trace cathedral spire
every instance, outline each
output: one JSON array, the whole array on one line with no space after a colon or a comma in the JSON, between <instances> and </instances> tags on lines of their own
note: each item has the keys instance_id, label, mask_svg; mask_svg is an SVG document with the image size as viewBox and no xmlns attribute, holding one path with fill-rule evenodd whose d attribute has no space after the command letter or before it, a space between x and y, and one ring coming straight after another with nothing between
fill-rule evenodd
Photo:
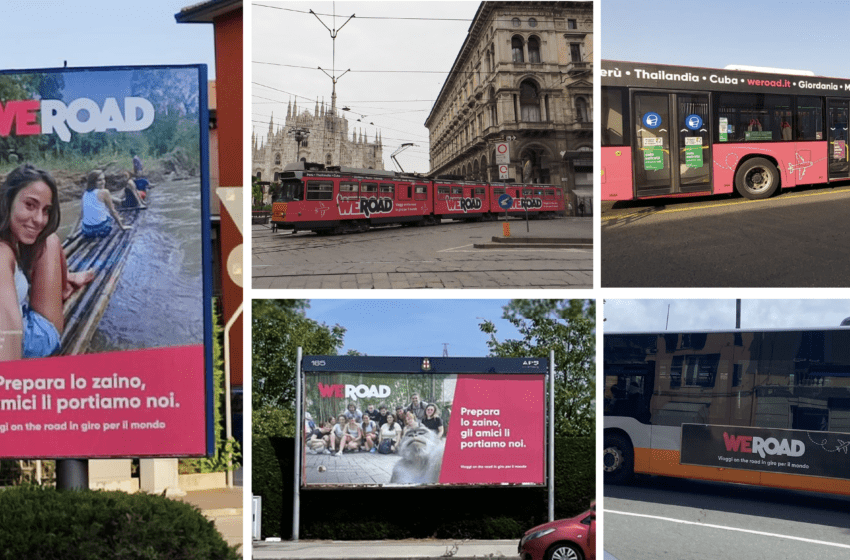
<instances>
[{"instance_id":1,"label":"cathedral spire","mask_svg":"<svg viewBox=\"0 0 850 560\"><path fill-rule=\"evenodd\" d=\"M319 104L319 100L318 96L317 96L315 109L314 114L315 117L319 117L320 115Z\"/></svg>"},{"instance_id":2,"label":"cathedral spire","mask_svg":"<svg viewBox=\"0 0 850 560\"><path fill-rule=\"evenodd\" d=\"M288 103L287 114L287 121L290 117L291 119L292 104L291 97Z\"/></svg>"},{"instance_id":3,"label":"cathedral spire","mask_svg":"<svg viewBox=\"0 0 850 560\"><path fill-rule=\"evenodd\" d=\"M270 137L273 133L273 111L270 118L269 129L268 133Z\"/></svg>"}]
</instances>

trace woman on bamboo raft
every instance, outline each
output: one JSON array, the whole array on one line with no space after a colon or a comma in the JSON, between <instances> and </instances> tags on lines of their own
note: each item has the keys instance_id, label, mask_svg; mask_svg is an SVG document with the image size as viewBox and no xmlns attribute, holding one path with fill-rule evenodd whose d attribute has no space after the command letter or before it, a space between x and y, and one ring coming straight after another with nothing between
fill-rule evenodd
<instances>
[{"instance_id":1,"label":"woman on bamboo raft","mask_svg":"<svg viewBox=\"0 0 850 560\"><path fill-rule=\"evenodd\" d=\"M131 229L131 226L123 224L116 210L109 191L105 187L105 174L100 170L92 170L87 177L87 190L83 193L81 209L81 234L89 238L109 236L112 230L113 221L123 230Z\"/></svg>"},{"instance_id":2,"label":"woman on bamboo raft","mask_svg":"<svg viewBox=\"0 0 850 560\"><path fill-rule=\"evenodd\" d=\"M25 163L12 171L0 187L0 361L50 356L58 351L64 326L63 302L94 278L94 270L69 274L61 242L55 233L61 220L57 186L50 174Z\"/></svg>"}]
</instances>

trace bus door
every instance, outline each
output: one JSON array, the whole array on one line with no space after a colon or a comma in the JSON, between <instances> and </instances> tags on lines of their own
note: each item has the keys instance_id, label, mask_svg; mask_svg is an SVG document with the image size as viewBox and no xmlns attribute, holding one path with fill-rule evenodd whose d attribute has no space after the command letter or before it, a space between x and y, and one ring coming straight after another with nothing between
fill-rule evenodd
<instances>
[{"instance_id":1,"label":"bus door","mask_svg":"<svg viewBox=\"0 0 850 560\"><path fill-rule=\"evenodd\" d=\"M634 119L634 170L636 197L711 191L711 149L709 127L709 95L705 93L661 93L636 91L633 95Z\"/></svg>"},{"instance_id":2,"label":"bus door","mask_svg":"<svg viewBox=\"0 0 850 560\"><path fill-rule=\"evenodd\" d=\"M848 155L848 116L850 116L850 100L829 98L827 115L828 143L829 180L850 178L850 155Z\"/></svg>"}]
</instances>

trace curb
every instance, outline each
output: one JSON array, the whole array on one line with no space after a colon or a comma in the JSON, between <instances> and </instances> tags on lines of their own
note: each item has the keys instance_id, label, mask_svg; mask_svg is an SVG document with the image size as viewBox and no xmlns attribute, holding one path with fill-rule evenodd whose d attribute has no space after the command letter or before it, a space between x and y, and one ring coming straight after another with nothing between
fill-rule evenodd
<instances>
[{"instance_id":1,"label":"curb","mask_svg":"<svg viewBox=\"0 0 850 560\"><path fill-rule=\"evenodd\" d=\"M527 249L538 249L542 248L563 249L567 248L586 249L593 249L593 244L573 243L517 243L491 243L489 244L475 244L472 246L476 249L510 249L514 248Z\"/></svg>"}]
</instances>

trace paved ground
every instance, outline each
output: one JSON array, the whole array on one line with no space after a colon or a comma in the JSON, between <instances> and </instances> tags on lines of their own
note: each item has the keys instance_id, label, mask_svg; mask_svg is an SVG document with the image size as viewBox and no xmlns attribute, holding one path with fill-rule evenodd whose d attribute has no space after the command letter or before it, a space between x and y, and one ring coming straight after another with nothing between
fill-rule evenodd
<instances>
[{"instance_id":1,"label":"paved ground","mask_svg":"<svg viewBox=\"0 0 850 560\"><path fill-rule=\"evenodd\" d=\"M306 455L305 469L308 484L388 484L395 464L401 457L394 454L386 455L361 451L357 453L346 452L341 456L324 454L318 455Z\"/></svg>"},{"instance_id":2,"label":"paved ground","mask_svg":"<svg viewBox=\"0 0 850 560\"><path fill-rule=\"evenodd\" d=\"M601 250L601 282L604 287L845 287L850 286L850 261L846 257L850 239L846 208L850 202L850 187L796 189L764 201L724 197L703 197L697 201L666 200L603 206Z\"/></svg>"},{"instance_id":3,"label":"paved ground","mask_svg":"<svg viewBox=\"0 0 850 560\"><path fill-rule=\"evenodd\" d=\"M272 232L269 225L252 225L252 279L254 288L296 289L313 288L347 289L438 288L592 288L593 248L545 248L532 246L477 249L473 246L503 235L502 221L477 223L451 222L432 227L410 228L396 226L374 229L365 233L324 237L309 233ZM592 217L529 221L527 232L525 221L510 219L511 238L535 237L567 241L592 239Z\"/></svg>"},{"instance_id":4,"label":"paved ground","mask_svg":"<svg viewBox=\"0 0 850 560\"><path fill-rule=\"evenodd\" d=\"M185 496L174 498L192 504L200 508L205 517L213 521L218 530L229 544L243 546L243 489L241 485L242 478L241 469L236 474L233 488L227 488L188 492Z\"/></svg>"},{"instance_id":5,"label":"paved ground","mask_svg":"<svg viewBox=\"0 0 850 560\"><path fill-rule=\"evenodd\" d=\"M252 555L255 560L270 560L274 559L297 560L394 559L405 560L449 558L456 560L486 559L491 560L517 560L519 556L517 550L519 537L515 540L470 541L435 540L375 541L308 541L271 543L267 542L255 542Z\"/></svg>"}]
</instances>

